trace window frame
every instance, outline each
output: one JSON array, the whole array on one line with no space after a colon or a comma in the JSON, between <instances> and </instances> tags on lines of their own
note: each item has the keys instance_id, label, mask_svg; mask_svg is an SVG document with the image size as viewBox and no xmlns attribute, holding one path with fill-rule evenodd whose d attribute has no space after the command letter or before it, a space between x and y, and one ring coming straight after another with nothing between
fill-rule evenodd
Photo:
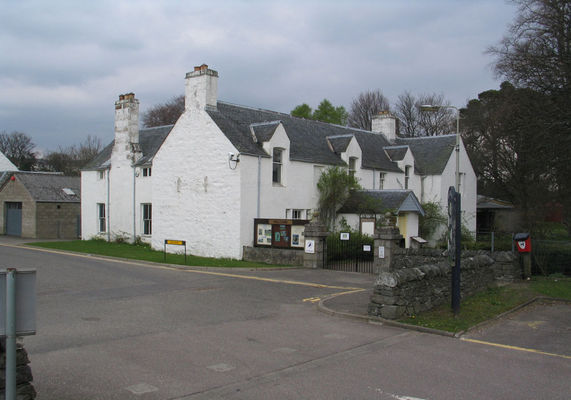
<instances>
[{"instance_id":1,"label":"window frame","mask_svg":"<svg viewBox=\"0 0 571 400\"><path fill-rule=\"evenodd\" d=\"M384 172L380 172L379 177L379 189L382 190L384 189L384 185L386 177L386 173Z\"/></svg>"},{"instance_id":2,"label":"window frame","mask_svg":"<svg viewBox=\"0 0 571 400\"><path fill-rule=\"evenodd\" d=\"M143 167L142 170L142 176L145 177L151 177L152 175L152 168L150 167Z\"/></svg>"},{"instance_id":3,"label":"window frame","mask_svg":"<svg viewBox=\"0 0 571 400\"><path fill-rule=\"evenodd\" d=\"M141 232L143 236L152 236L152 203L141 203L141 221L142 225L141 228Z\"/></svg>"},{"instance_id":4,"label":"window frame","mask_svg":"<svg viewBox=\"0 0 571 400\"><path fill-rule=\"evenodd\" d=\"M97 210L98 228L98 232L101 233L106 233L107 231L107 221L106 204L104 203L97 203Z\"/></svg>"},{"instance_id":5,"label":"window frame","mask_svg":"<svg viewBox=\"0 0 571 400\"><path fill-rule=\"evenodd\" d=\"M355 176L356 172L357 166L358 157L349 157L348 168L349 175L354 176Z\"/></svg>"},{"instance_id":6,"label":"window frame","mask_svg":"<svg viewBox=\"0 0 571 400\"><path fill-rule=\"evenodd\" d=\"M274 147L272 151L272 184L274 185L283 186L283 157L285 148Z\"/></svg>"},{"instance_id":7,"label":"window frame","mask_svg":"<svg viewBox=\"0 0 571 400\"><path fill-rule=\"evenodd\" d=\"M404 187L405 189L409 189L410 172L411 166L407 165L406 167L405 165L405 182Z\"/></svg>"}]
</instances>

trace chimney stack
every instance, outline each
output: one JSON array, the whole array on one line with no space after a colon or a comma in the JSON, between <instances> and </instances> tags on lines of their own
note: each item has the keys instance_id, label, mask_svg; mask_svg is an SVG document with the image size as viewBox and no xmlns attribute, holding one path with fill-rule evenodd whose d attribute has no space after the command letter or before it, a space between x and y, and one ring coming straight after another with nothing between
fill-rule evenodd
<instances>
[{"instance_id":1,"label":"chimney stack","mask_svg":"<svg viewBox=\"0 0 571 400\"><path fill-rule=\"evenodd\" d=\"M208 65L203 64L199 66L195 66L194 71L186 73L185 96L185 110L200 109L202 110L208 106L216 108L217 102L217 95L218 75L217 71L212 70L208 68Z\"/></svg>"},{"instance_id":2,"label":"chimney stack","mask_svg":"<svg viewBox=\"0 0 571 400\"><path fill-rule=\"evenodd\" d=\"M129 93L125 94L119 95L119 100L115 102L115 146L124 145L126 149L130 149L132 144L138 145L139 141L139 102L135 97L134 93Z\"/></svg>"},{"instance_id":3,"label":"chimney stack","mask_svg":"<svg viewBox=\"0 0 571 400\"><path fill-rule=\"evenodd\" d=\"M394 142L396 139L396 117L388 111L381 111L376 115L372 117L372 132L378 134L383 134L390 142Z\"/></svg>"}]
</instances>

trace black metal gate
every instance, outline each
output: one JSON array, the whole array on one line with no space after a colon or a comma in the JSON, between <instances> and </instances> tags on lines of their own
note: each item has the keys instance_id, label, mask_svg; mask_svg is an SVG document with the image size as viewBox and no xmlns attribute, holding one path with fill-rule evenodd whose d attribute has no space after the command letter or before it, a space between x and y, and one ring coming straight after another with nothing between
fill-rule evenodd
<instances>
[{"instance_id":1,"label":"black metal gate","mask_svg":"<svg viewBox=\"0 0 571 400\"><path fill-rule=\"evenodd\" d=\"M367 236L356 233L335 233L327 237L327 245L324 265L326 269L350 272L374 273L373 239Z\"/></svg>"}]
</instances>

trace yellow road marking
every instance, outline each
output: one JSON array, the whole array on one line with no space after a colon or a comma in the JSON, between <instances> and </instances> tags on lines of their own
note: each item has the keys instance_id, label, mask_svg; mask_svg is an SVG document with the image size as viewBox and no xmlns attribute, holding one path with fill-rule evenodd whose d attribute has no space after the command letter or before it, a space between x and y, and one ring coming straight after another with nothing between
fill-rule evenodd
<instances>
[{"instance_id":1,"label":"yellow road marking","mask_svg":"<svg viewBox=\"0 0 571 400\"><path fill-rule=\"evenodd\" d=\"M469 342L481 344L490 346L503 348L507 349L520 351L533 353L551 356L558 357L566 359L571 359L571 356L564 355L553 353L546 352L534 349L525 348L521 347L501 344L490 342L467 338L461 338L461 340Z\"/></svg>"},{"instance_id":2,"label":"yellow road marking","mask_svg":"<svg viewBox=\"0 0 571 400\"><path fill-rule=\"evenodd\" d=\"M0 246L17 248L64 255L103 261L107 261L137 266L148 268L192 273L217 276L245 279L268 282L320 288L342 290L350 290L339 294L344 294L366 290L359 288L321 284L317 283L278 279L260 277L220 272L191 269L181 269L186 266L177 267L157 264L150 264L114 258L108 258L95 255L74 253L51 249L40 248L29 246L0 244Z\"/></svg>"},{"instance_id":3,"label":"yellow road marking","mask_svg":"<svg viewBox=\"0 0 571 400\"><path fill-rule=\"evenodd\" d=\"M307 298L303 299L303 302L308 302L315 303L320 301L322 299L319 297L309 297L311 298Z\"/></svg>"}]
</instances>

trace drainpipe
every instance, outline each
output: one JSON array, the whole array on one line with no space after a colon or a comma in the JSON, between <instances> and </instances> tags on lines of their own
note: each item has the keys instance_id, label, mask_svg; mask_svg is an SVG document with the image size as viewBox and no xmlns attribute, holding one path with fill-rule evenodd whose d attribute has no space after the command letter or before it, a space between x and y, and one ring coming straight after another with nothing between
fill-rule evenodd
<instances>
[{"instance_id":1,"label":"drainpipe","mask_svg":"<svg viewBox=\"0 0 571 400\"><path fill-rule=\"evenodd\" d=\"M260 218L261 195L261 156L258 156L258 167L257 188L257 205L256 218Z\"/></svg>"},{"instance_id":2,"label":"drainpipe","mask_svg":"<svg viewBox=\"0 0 571 400\"><path fill-rule=\"evenodd\" d=\"M111 241L110 230L110 167L107 171L107 239L109 243Z\"/></svg>"},{"instance_id":3,"label":"drainpipe","mask_svg":"<svg viewBox=\"0 0 571 400\"><path fill-rule=\"evenodd\" d=\"M133 165L133 243L135 243L136 239L136 166Z\"/></svg>"}]
</instances>

